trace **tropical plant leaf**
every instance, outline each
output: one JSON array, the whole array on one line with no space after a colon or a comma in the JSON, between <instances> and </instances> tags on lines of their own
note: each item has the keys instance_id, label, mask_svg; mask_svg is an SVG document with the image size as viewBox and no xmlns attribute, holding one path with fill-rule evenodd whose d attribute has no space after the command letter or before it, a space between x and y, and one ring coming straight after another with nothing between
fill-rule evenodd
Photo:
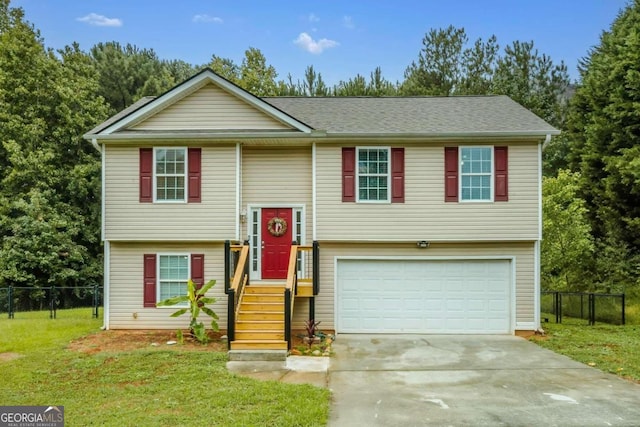
<instances>
[{"instance_id":1,"label":"tropical plant leaf","mask_svg":"<svg viewBox=\"0 0 640 427\"><path fill-rule=\"evenodd\" d=\"M178 296L172 297L156 303L157 308L158 307L165 306L170 306L189 301L189 297L186 295L180 295L182 296Z\"/></svg>"},{"instance_id":2,"label":"tropical plant leaf","mask_svg":"<svg viewBox=\"0 0 640 427\"><path fill-rule=\"evenodd\" d=\"M201 310L208 315L214 319L218 319L218 316L214 311L207 307L202 307Z\"/></svg>"},{"instance_id":3,"label":"tropical plant leaf","mask_svg":"<svg viewBox=\"0 0 640 427\"><path fill-rule=\"evenodd\" d=\"M198 289L196 294L199 295L204 295L209 290L216 284L216 280L211 280L205 284L199 289Z\"/></svg>"},{"instance_id":4,"label":"tropical plant leaf","mask_svg":"<svg viewBox=\"0 0 640 427\"><path fill-rule=\"evenodd\" d=\"M177 317L181 315L182 315L188 311L188 308L183 308L171 314L170 317Z\"/></svg>"}]
</instances>

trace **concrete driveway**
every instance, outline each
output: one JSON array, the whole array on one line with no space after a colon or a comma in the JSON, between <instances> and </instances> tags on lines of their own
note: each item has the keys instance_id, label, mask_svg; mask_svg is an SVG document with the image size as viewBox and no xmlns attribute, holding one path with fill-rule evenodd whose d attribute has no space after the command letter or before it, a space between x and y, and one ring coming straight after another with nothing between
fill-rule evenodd
<instances>
[{"instance_id":1,"label":"concrete driveway","mask_svg":"<svg viewBox=\"0 0 640 427\"><path fill-rule=\"evenodd\" d=\"M331 360L328 376L328 386L334 393L329 426L618 426L640 426L640 385L620 379L542 348L521 338L512 336L406 335L350 335L340 334L334 344L335 355Z\"/></svg>"}]
</instances>

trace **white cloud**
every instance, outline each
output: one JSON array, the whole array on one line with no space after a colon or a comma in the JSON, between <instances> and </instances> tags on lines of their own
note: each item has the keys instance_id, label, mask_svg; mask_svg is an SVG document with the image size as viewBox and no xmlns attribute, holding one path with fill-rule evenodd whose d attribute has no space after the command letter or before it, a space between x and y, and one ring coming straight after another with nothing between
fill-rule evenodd
<instances>
[{"instance_id":1,"label":"white cloud","mask_svg":"<svg viewBox=\"0 0 640 427\"><path fill-rule=\"evenodd\" d=\"M355 27L355 25L351 16L343 16L342 22L344 27L350 29L354 29Z\"/></svg>"},{"instance_id":2,"label":"white cloud","mask_svg":"<svg viewBox=\"0 0 640 427\"><path fill-rule=\"evenodd\" d=\"M338 46L340 44L336 41L325 38L315 41L308 33L304 32L303 31L293 43L307 51L313 54L320 54L326 49Z\"/></svg>"},{"instance_id":3,"label":"white cloud","mask_svg":"<svg viewBox=\"0 0 640 427\"><path fill-rule=\"evenodd\" d=\"M107 18L106 16L93 13L87 15L76 19L77 21L84 22L90 25L98 26L115 27L119 27L123 25L122 19L116 18Z\"/></svg>"},{"instance_id":4,"label":"white cloud","mask_svg":"<svg viewBox=\"0 0 640 427\"><path fill-rule=\"evenodd\" d=\"M192 20L193 22L206 23L213 23L222 24L223 22L222 18L208 15L209 14L198 14L193 16Z\"/></svg>"},{"instance_id":5,"label":"white cloud","mask_svg":"<svg viewBox=\"0 0 640 427\"><path fill-rule=\"evenodd\" d=\"M320 21L320 18L313 13L310 13L308 16L309 23L310 22L316 22Z\"/></svg>"}]
</instances>

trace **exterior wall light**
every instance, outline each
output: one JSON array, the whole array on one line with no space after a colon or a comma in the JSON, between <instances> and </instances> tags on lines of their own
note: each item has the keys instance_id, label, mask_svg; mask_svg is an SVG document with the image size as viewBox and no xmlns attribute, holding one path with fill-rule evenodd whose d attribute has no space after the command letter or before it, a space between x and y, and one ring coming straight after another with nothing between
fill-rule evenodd
<instances>
[{"instance_id":1,"label":"exterior wall light","mask_svg":"<svg viewBox=\"0 0 640 427\"><path fill-rule=\"evenodd\" d=\"M418 248L425 249L429 247L430 246L430 242L423 240L419 241L416 242Z\"/></svg>"}]
</instances>

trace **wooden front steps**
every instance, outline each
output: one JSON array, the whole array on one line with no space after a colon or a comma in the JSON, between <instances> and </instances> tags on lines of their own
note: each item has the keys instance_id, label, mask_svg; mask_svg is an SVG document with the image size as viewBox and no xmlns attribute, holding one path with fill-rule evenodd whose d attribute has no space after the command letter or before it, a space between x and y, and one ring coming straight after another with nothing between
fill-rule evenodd
<instances>
[{"instance_id":1,"label":"wooden front steps","mask_svg":"<svg viewBox=\"0 0 640 427\"><path fill-rule=\"evenodd\" d=\"M282 350L287 351L288 347L287 343L284 339L284 284L252 284L246 287L242 298L236 320L235 331L235 339L230 344L230 350L245 350L249 351L270 350Z\"/></svg>"}]
</instances>

